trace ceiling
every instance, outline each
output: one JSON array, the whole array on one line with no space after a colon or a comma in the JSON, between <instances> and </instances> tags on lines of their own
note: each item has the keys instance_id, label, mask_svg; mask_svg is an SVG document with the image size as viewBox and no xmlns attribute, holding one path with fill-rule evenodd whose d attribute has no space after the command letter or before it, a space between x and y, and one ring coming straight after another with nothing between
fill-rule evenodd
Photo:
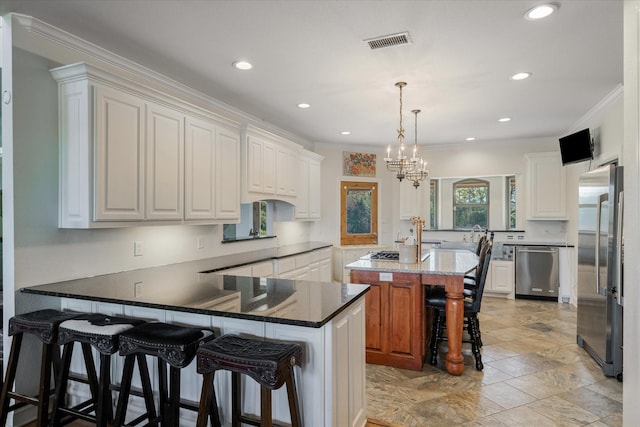
<instances>
[{"instance_id":1,"label":"ceiling","mask_svg":"<svg viewBox=\"0 0 640 427\"><path fill-rule=\"evenodd\" d=\"M215 0L1 0L0 13L12 11L36 17L174 79L311 142L350 144L385 145L396 142L399 117L399 90L393 85L398 81L408 82L403 92L403 124L408 142L414 142L414 109L423 110L418 116L418 143L422 145L477 144L487 141L510 141L561 136L576 125L577 121L622 83L622 0L562 0L558 12L540 21L524 20L524 12L542 1L528 0L369 1ZM363 39L408 31L412 44L371 50ZM249 60L255 67L249 71L235 70L231 63L241 59ZM509 76L520 71L533 72L531 79L513 82ZM302 101L311 105L307 110L296 107ZM508 123L497 122L501 117L511 117ZM466 137L476 137L476 142L465 142Z\"/></svg>"}]
</instances>

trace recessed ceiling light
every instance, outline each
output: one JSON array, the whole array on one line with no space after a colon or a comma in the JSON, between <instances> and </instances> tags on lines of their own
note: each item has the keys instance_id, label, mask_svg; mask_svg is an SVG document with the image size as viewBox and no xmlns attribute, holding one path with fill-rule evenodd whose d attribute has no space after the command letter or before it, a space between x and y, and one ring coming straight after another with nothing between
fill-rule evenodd
<instances>
[{"instance_id":1,"label":"recessed ceiling light","mask_svg":"<svg viewBox=\"0 0 640 427\"><path fill-rule=\"evenodd\" d=\"M511 79L514 80L523 80L528 78L532 76L532 73L530 72L520 72L511 76Z\"/></svg>"},{"instance_id":2,"label":"recessed ceiling light","mask_svg":"<svg viewBox=\"0 0 640 427\"><path fill-rule=\"evenodd\" d=\"M297 106L302 109L305 109L310 108L310 104L306 103L299 103Z\"/></svg>"},{"instance_id":3,"label":"recessed ceiling light","mask_svg":"<svg viewBox=\"0 0 640 427\"><path fill-rule=\"evenodd\" d=\"M504 117L497 120L500 122L508 122L512 119L508 117Z\"/></svg>"},{"instance_id":4,"label":"recessed ceiling light","mask_svg":"<svg viewBox=\"0 0 640 427\"><path fill-rule=\"evenodd\" d=\"M524 15L525 19L530 20L536 20L541 19L547 17L552 14L559 9L559 5L555 3L549 3L545 4L542 4L534 7L528 10Z\"/></svg>"},{"instance_id":5,"label":"recessed ceiling light","mask_svg":"<svg viewBox=\"0 0 640 427\"><path fill-rule=\"evenodd\" d=\"M250 63L246 61L237 61L232 64L236 69L237 69L245 71L245 70L249 70L253 68L253 65Z\"/></svg>"},{"instance_id":6,"label":"recessed ceiling light","mask_svg":"<svg viewBox=\"0 0 640 427\"><path fill-rule=\"evenodd\" d=\"M340 134L343 135L349 135L352 133L349 131L341 131Z\"/></svg>"},{"instance_id":7,"label":"recessed ceiling light","mask_svg":"<svg viewBox=\"0 0 640 427\"><path fill-rule=\"evenodd\" d=\"M477 139L474 137L468 137L467 136L466 141L474 141Z\"/></svg>"}]
</instances>

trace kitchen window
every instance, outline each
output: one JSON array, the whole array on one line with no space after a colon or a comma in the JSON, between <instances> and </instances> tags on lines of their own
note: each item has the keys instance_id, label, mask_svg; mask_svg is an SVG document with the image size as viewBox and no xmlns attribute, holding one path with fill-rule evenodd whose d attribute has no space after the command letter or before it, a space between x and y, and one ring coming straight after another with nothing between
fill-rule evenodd
<instances>
[{"instance_id":1,"label":"kitchen window","mask_svg":"<svg viewBox=\"0 0 640 427\"><path fill-rule=\"evenodd\" d=\"M223 242L227 242L242 241L252 239L276 237L273 233L273 209L272 202L266 201L259 201L247 204L241 204L241 222L237 224L223 224Z\"/></svg>"},{"instance_id":2,"label":"kitchen window","mask_svg":"<svg viewBox=\"0 0 640 427\"><path fill-rule=\"evenodd\" d=\"M437 211L438 207L437 203L438 197L438 180L430 180L429 206L429 228L434 230L438 228L437 217Z\"/></svg>"},{"instance_id":3,"label":"kitchen window","mask_svg":"<svg viewBox=\"0 0 640 427\"><path fill-rule=\"evenodd\" d=\"M507 215L506 221L507 229L516 229L516 180L515 176L506 176L507 195L507 199L506 201L507 207L506 211Z\"/></svg>"},{"instance_id":4,"label":"kitchen window","mask_svg":"<svg viewBox=\"0 0 640 427\"><path fill-rule=\"evenodd\" d=\"M341 245L377 244L378 240L377 225L378 199L377 182L363 182L341 181Z\"/></svg>"},{"instance_id":5,"label":"kitchen window","mask_svg":"<svg viewBox=\"0 0 640 427\"><path fill-rule=\"evenodd\" d=\"M488 228L489 210L489 182L477 179L467 179L458 181L453 184L453 224L454 228L470 229L477 225L483 228Z\"/></svg>"}]
</instances>

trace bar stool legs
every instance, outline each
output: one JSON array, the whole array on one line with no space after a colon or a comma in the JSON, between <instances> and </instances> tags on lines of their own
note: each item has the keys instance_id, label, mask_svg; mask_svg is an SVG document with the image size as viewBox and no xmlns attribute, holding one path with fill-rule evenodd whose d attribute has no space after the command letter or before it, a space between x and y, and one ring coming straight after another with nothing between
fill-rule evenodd
<instances>
[{"instance_id":1,"label":"bar stool legs","mask_svg":"<svg viewBox=\"0 0 640 427\"><path fill-rule=\"evenodd\" d=\"M204 375L197 427L205 427L214 387L213 382L215 370L231 370L232 382L232 426L239 427L241 423L265 427L272 427L272 391L286 384L292 427L298 427L302 425L294 375L294 365L300 365L302 351L300 345L244 338L236 335L224 335L198 348L197 356L198 372ZM242 414L241 404L241 374L248 375L261 385L261 409L260 420Z\"/></svg>"},{"instance_id":2,"label":"bar stool legs","mask_svg":"<svg viewBox=\"0 0 640 427\"><path fill-rule=\"evenodd\" d=\"M8 413L28 404L38 406L36 423L38 427L48 426L48 410L51 391L51 373L57 378L57 366L59 366L59 349L57 344L58 328L60 323L78 315L73 313L68 313L47 309L14 316L9 321L8 334L13 337L5 378L0 395L0 425L6 425ZM36 336L42 343L42 353L40 367L40 379L38 393L35 397L23 395L13 391L24 333ZM10 400L15 400L14 405L10 405Z\"/></svg>"},{"instance_id":3,"label":"bar stool legs","mask_svg":"<svg viewBox=\"0 0 640 427\"><path fill-rule=\"evenodd\" d=\"M99 427L106 427L113 417L110 384L111 355L117 352L120 334L145 321L105 315L95 313L82 315L64 322L60 324L58 342L64 346L60 376L56 389L56 395L52 417L52 427L57 427L68 420L62 416L72 419L76 418L95 423ZM92 398L73 407L66 406L65 401L71 361L75 343L80 343L88 376L88 380L91 391ZM92 347L97 349L100 355L99 378L95 370Z\"/></svg>"},{"instance_id":4,"label":"bar stool legs","mask_svg":"<svg viewBox=\"0 0 640 427\"><path fill-rule=\"evenodd\" d=\"M118 427L124 425L134 363L137 359L143 383L149 376L145 355L156 357L158 362L159 416L155 415L153 408L153 396L150 388L143 390L148 413L152 411L152 416L145 416L150 419L148 425L155 425L159 423L163 426L173 427L179 425L180 407L194 409L192 405L186 405L181 402L180 389L181 369L189 365L195 357L198 346L214 337L213 332L207 329L180 326L158 322L142 324L122 334L120 345L120 355L126 357L117 411L114 426ZM217 408L215 406L216 422L212 421L213 426L217 426Z\"/></svg>"}]
</instances>

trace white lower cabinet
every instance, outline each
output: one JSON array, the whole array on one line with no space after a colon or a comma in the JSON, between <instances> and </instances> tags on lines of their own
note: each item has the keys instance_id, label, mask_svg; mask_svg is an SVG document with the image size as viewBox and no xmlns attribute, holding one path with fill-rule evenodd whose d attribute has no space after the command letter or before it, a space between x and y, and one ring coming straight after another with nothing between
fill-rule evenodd
<instances>
[{"instance_id":1,"label":"white lower cabinet","mask_svg":"<svg viewBox=\"0 0 640 427\"><path fill-rule=\"evenodd\" d=\"M213 329L218 334L238 334L246 336L300 343L303 348L302 366L294 368L304 426L313 427L338 426L362 427L366 423L365 367L365 306L363 297L320 328L315 328L182 312L127 305L98 303L89 301L63 298L60 305L63 310L102 313ZM230 372L220 371L215 374L215 388L223 425L230 425L231 399ZM202 376L197 374L195 361L181 371L181 397L197 402L200 397ZM254 380L243 378L243 408L245 412L256 414L260 412L260 388ZM280 423L291 423L285 386L273 392L273 418ZM90 396L88 386L71 381L69 395L72 403L82 402ZM127 421L145 412L143 400L133 396L129 401ZM122 375L123 357L112 356L112 382L118 385ZM80 349L77 345L71 367L71 372L85 375ZM180 427L195 426L196 415L193 411L181 410ZM153 389L158 390L157 365L154 358L148 358ZM134 369L133 387L140 387L139 376ZM302 310L309 310L310 298L297 304L308 305Z\"/></svg>"},{"instance_id":2,"label":"white lower cabinet","mask_svg":"<svg viewBox=\"0 0 640 427\"><path fill-rule=\"evenodd\" d=\"M256 277L261 277L270 278L274 277L274 265L273 261L263 261L261 262L255 263L223 270L216 271L215 274L222 274L239 276Z\"/></svg>"},{"instance_id":3,"label":"white lower cabinet","mask_svg":"<svg viewBox=\"0 0 640 427\"><path fill-rule=\"evenodd\" d=\"M514 265L513 261L495 260L491 260L488 274L485 285L485 292L500 294L504 296L513 298L515 291L514 269Z\"/></svg>"}]
</instances>

